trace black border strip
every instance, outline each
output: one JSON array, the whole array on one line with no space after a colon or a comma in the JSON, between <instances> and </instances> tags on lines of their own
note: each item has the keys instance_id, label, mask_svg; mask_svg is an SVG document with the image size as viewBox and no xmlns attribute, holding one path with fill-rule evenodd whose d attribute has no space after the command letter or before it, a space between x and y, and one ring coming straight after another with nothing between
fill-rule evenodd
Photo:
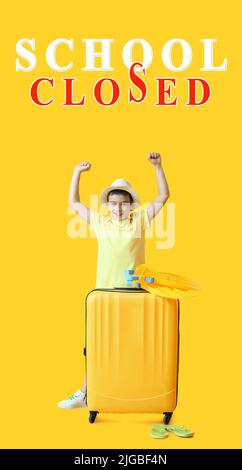
<instances>
[{"instance_id":1,"label":"black border strip","mask_svg":"<svg viewBox=\"0 0 242 470\"><path fill-rule=\"evenodd\" d=\"M117 469L118 467L123 468L131 466L132 469L135 462L141 466L146 465L150 465L153 469L157 466L166 468L168 467L173 469L176 463L180 469L182 465L193 469L200 465L213 466L216 468L226 465L232 466L232 464L237 463L241 466L242 456L242 449L166 449L164 448L154 449L83 449L0 449L0 464L2 469L11 468L15 465L18 469L22 463L25 468L43 468L43 465L53 465L53 468L78 468L95 464L95 468ZM102 458L105 459L106 463L104 466ZM81 441L81 430L80 432L80 443Z\"/></svg>"}]
</instances>

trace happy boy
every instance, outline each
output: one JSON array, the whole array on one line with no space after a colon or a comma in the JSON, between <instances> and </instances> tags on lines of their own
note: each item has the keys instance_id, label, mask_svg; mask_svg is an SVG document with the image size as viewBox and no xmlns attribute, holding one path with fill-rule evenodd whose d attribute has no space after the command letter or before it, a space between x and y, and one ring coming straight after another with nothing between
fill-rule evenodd
<instances>
[{"instance_id":1,"label":"happy boy","mask_svg":"<svg viewBox=\"0 0 242 470\"><path fill-rule=\"evenodd\" d=\"M148 159L155 169L158 188L158 195L145 209L133 211L139 206L140 201L138 195L128 182L121 178L114 181L110 186L103 190L100 196L100 201L102 205L108 209L108 215L104 215L98 212L91 211L87 206L80 202L79 193L79 185L81 173L90 170L91 165L88 161L83 161L75 167L71 183L69 197L69 204L90 226L95 233L98 243L97 275L96 276L96 288L104 288L127 287L126 281L123 274L125 269L136 269L137 266L145 263L145 231L150 225L151 221L159 212L169 197L169 190L161 162L161 157L159 153L152 152L148 154ZM66 409L84 407L86 406L86 393L87 389L85 376L82 388L65 400L59 402L58 407Z\"/></svg>"}]
</instances>

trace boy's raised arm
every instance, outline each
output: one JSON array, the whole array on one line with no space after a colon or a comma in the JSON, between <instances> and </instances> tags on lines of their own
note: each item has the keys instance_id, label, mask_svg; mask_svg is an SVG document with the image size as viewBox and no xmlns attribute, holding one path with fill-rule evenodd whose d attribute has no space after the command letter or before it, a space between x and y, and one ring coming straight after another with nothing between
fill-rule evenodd
<instances>
[{"instance_id":1,"label":"boy's raised arm","mask_svg":"<svg viewBox=\"0 0 242 470\"><path fill-rule=\"evenodd\" d=\"M164 172L162 166L160 153L150 152L148 156L150 163L154 165L155 169L158 188L158 195L150 205L148 206L147 210L148 216L150 221L156 216L166 202L170 195L168 186Z\"/></svg>"},{"instance_id":2,"label":"boy's raised arm","mask_svg":"<svg viewBox=\"0 0 242 470\"><path fill-rule=\"evenodd\" d=\"M72 178L70 187L69 196L69 201L68 199L69 204L80 216L81 217L89 223L90 223L90 209L82 203L80 202L79 191L79 185L80 177L82 172L90 170L91 166L91 164L90 163L86 161L82 161L80 164L75 167Z\"/></svg>"}]
</instances>

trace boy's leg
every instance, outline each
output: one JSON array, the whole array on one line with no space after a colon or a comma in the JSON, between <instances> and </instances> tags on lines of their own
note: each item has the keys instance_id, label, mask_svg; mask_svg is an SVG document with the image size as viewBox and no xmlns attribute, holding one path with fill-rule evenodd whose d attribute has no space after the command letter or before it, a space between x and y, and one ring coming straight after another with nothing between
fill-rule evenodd
<instances>
[{"instance_id":1,"label":"boy's leg","mask_svg":"<svg viewBox=\"0 0 242 470\"><path fill-rule=\"evenodd\" d=\"M86 395L87 388L86 379L86 373L84 376L84 380L83 385L81 389Z\"/></svg>"}]
</instances>

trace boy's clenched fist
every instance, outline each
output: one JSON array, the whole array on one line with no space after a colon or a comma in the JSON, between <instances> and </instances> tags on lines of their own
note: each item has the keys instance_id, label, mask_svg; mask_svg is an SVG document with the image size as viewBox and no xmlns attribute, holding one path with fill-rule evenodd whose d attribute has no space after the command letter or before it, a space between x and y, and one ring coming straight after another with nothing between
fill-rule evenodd
<instances>
[{"instance_id":1,"label":"boy's clenched fist","mask_svg":"<svg viewBox=\"0 0 242 470\"><path fill-rule=\"evenodd\" d=\"M154 165L161 165L161 157L160 153L152 152L151 151L148 155L148 160Z\"/></svg>"},{"instance_id":2,"label":"boy's clenched fist","mask_svg":"<svg viewBox=\"0 0 242 470\"><path fill-rule=\"evenodd\" d=\"M91 163L87 161L82 161L76 166L76 170L78 170L80 172L86 171L90 170L91 166Z\"/></svg>"}]
</instances>

